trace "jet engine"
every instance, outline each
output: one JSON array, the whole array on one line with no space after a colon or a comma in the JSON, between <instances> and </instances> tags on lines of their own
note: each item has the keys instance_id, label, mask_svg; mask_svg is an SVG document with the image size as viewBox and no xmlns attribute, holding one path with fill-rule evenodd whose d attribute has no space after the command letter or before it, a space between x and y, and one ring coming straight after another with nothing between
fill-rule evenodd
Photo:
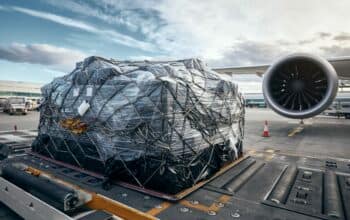
<instances>
[{"instance_id":1,"label":"jet engine","mask_svg":"<svg viewBox=\"0 0 350 220\"><path fill-rule=\"evenodd\" d=\"M302 119L312 117L321 113L331 104L335 97L338 89L338 77L334 68L327 60L317 56L309 54L300 54L292 54L281 59L271 65L264 75L263 84L263 89L264 97L269 107L279 114L291 118Z\"/></svg>"}]
</instances>

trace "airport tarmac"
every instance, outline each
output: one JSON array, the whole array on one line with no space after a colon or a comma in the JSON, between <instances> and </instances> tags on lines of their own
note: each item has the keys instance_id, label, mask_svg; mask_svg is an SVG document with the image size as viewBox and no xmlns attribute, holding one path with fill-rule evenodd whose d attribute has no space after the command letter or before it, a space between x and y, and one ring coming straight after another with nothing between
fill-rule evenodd
<instances>
[{"instance_id":1,"label":"airport tarmac","mask_svg":"<svg viewBox=\"0 0 350 220\"><path fill-rule=\"evenodd\" d=\"M330 117L321 115L304 121L304 126L299 125L300 120L290 119L280 116L269 109L261 108L246 108L244 147L245 151L255 150L262 151L271 150L285 152L283 153L297 154L304 153L309 156L324 156L333 157L350 158L349 140L348 135L350 132L350 120L342 118ZM5 113L0 113L0 131L4 131L13 130L15 124L19 130L33 130L37 129L39 118L39 112L33 111L25 115L17 115L11 116ZM266 138L262 137L262 134L265 120L267 120L270 133L270 137Z\"/></svg>"},{"instance_id":2,"label":"airport tarmac","mask_svg":"<svg viewBox=\"0 0 350 220\"><path fill-rule=\"evenodd\" d=\"M32 130L37 129L40 113L37 111L30 111L25 115L19 115L21 114L15 115L10 115L4 112L0 112L0 131L5 131L12 130L14 129L14 125L17 125L17 129L22 130Z\"/></svg>"},{"instance_id":3,"label":"airport tarmac","mask_svg":"<svg viewBox=\"0 0 350 220\"><path fill-rule=\"evenodd\" d=\"M276 151L288 154L296 154L317 157L317 156L334 157L349 159L350 157L349 139L350 129L350 120L348 119L332 117L320 115L316 117L304 120L304 125L300 125L300 120L290 119L280 116L268 109L247 109L246 114L246 119L244 147L247 151L251 150L266 151ZM263 128L265 119L267 120L270 133L270 137L266 138L262 136Z\"/></svg>"}]
</instances>

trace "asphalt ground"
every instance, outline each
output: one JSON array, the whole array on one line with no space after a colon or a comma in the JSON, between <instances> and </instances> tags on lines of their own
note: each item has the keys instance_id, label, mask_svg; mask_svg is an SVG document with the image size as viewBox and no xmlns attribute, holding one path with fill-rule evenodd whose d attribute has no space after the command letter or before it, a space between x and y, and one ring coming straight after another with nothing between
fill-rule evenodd
<instances>
[{"instance_id":1,"label":"asphalt ground","mask_svg":"<svg viewBox=\"0 0 350 220\"><path fill-rule=\"evenodd\" d=\"M350 148L349 144L350 136L350 120L348 119L325 116L320 115L316 117L304 120L304 125L300 125L300 120L290 119L280 116L268 109L247 109L246 114L246 119L244 147L246 150L271 151L281 152L289 154L293 154L318 157L316 156L335 157L349 159L350 157ZM263 129L265 120L267 119L270 137L262 137Z\"/></svg>"},{"instance_id":2,"label":"asphalt ground","mask_svg":"<svg viewBox=\"0 0 350 220\"><path fill-rule=\"evenodd\" d=\"M37 129L39 118L40 113L37 111L30 111L25 115L18 114L16 115L10 115L6 113L2 112L0 112L0 131L4 131L13 130L15 125L16 125L18 130L33 130Z\"/></svg>"}]
</instances>

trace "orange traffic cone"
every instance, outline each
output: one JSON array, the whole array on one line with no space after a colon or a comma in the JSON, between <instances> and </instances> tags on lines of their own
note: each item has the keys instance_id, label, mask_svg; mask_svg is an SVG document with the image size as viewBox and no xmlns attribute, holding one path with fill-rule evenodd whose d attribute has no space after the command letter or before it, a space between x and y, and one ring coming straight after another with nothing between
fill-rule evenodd
<instances>
[{"instance_id":1,"label":"orange traffic cone","mask_svg":"<svg viewBox=\"0 0 350 220\"><path fill-rule=\"evenodd\" d=\"M262 132L262 137L269 137L270 136L269 133L268 125L267 121L265 121L263 133Z\"/></svg>"}]
</instances>

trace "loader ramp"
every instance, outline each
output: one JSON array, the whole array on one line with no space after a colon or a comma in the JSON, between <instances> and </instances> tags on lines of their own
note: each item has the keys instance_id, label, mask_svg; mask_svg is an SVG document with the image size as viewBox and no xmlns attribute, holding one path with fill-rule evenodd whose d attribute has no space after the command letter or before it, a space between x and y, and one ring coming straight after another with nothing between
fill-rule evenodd
<instances>
[{"instance_id":1,"label":"loader ramp","mask_svg":"<svg viewBox=\"0 0 350 220\"><path fill-rule=\"evenodd\" d=\"M335 158L311 157L268 150L260 151L250 150L236 163L214 178L199 187L195 187L188 195L181 197L176 201L170 201L167 197L155 196L150 193L137 191L116 183L110 183L107 188L104 178L82 170L78 170L54 162L30 153L26 154L12 154L11 159L7 159L0 162L1 166L13 162L23 163L35 169L54 176L59 179L88 191L93 192L138 211L148 217L153 216L160 219L264 219L336 219L350 220L350 160ZM121 210L113 210L103 210L118 215ZM4 190L1 185L0 190Z\"/></svg>"}]
</instances>

